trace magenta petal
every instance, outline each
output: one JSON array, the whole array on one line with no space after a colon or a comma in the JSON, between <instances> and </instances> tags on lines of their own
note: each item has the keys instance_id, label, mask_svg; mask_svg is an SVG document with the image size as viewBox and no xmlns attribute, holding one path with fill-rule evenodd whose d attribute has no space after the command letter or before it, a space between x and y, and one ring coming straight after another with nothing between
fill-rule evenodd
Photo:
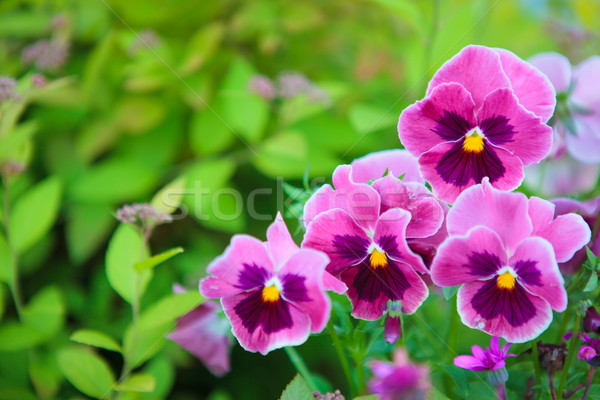
<instances>
[{"instance_id":1,"label":"magenta petal","mask_svg":"<svg viewBox=\"0 0 600 400\"><path fill-rule=\"evenodd\" d=\"M276 270L278 270L287 260L290 256L299 250L298 245L294 242L284 221L279 211L275 220L269 227L267 231L267 246Z\"/></svg>"},{"instance_id":2,"label":"magenta petal","mask_svg":"<svg viewBox=\"0 0 600 400\"><path fill-rule=\"evenodd\" d=\"M481 362L478 358L471 356L466 355L462 355L454 358L453 362L457 367L470 370L477 371L483 371L487 369L486 365Z\"/></svg>"},{"instance_id":3,"label":"magenta petal","mask_svg":"<svg viewBox=\"0 0 600 400\"><path fill-rule=\"evenodd\" d=\"M484 226L480 226L471 230L467 236L455 236L448 239L440 246L431 266L431 276L434 283L439 286L453 286L485 278L495 276L497 271L505 265L507 261L506 252L498 235L490 229Z\"/></svg>"},{"instance_id":4,"label":"magenta petal","mask_svg":"<svg viewBox=\"0 0 600 400\"><path fill-rule=\"evenodd\" d=\"M578 359L580 360L584 360L589 361L596 357L598 355L596 351L597 350L590 346L583 346L579 349L578 354Z\"/></svg>"},{"instance_id":5,"label":"magenta petal","mask_svg":"<svg viewBox=\"0 0 600 400\"><path fill-rule=\"evenodd\" d=\"M522 239L529 237L532 231L532 224L528 214L528 199L524 194L506 192L493 188L485 179L483 184L471 187L463 192L449 212L447 218L447 227L450 235L465 235L472 228L479 225L487 226L498 234L506 249L511 252Z\"/></svg>"},{"instance_id":6,"label":"magenta petal","mask_svg":"<svg viewBox=\"0 0 600 400\"><path fill-rule=\"evenodd\" d=\"M529 111L533 112L537 116L541 118L542 122L547 122L553 115L556 103L556 94L553 86L548 78L531 64L523 60L510 51L497 48L496 50L500 56L503 70L509 79L513 91L517 98L519 103Z\"/></svg>"},{"instance_id":7,"label":"magenta petal","mask_svg":"<svg viewBox=\"0 0 600 400\"><path fill-rule=\"evenodd\" d=\"M391 316L388 314L386 318L384 332L384 340L388 343L395 344L397 340L401 338L402 334L401 318L398 316Z\"/></svg>"},{"instance_id":8,"label":"magenta petal","mask_svg":"<svg viewBox=\"0 0 600 400\"><path fill-rule=\"evenodd\" d=\"M239 234L232 237L231 242L223 254L211 262L207 268L207 271L211 276L204 279L200 282L200 291L203 296L209 298L219 298L240 293L247 289L239 287L240 281L240 274L247 265L255 265L267 271L274 272L274 268L264 243L252 236Z\"/></svg>"},{"instance_id":9,"label":"magenta petal","mask_svg":"<svg viewBox=\"0 0 600 400\"><path fill-rule=\"evenodd\" d=\"M472 303L485 285L490 285L487 281L468 282L459 289L457 296L457 307L463 323L472 328L481 330L491 335L499 336L513 343L522 343L534 339L547 329L552 320L552 311L550 305L542 298L532 295L525 291L523 295L526 296L526 302L531 304L525 310L521 304L507 304L503 305L504 312L497 315L491 318L486 318L479 314L474 308ZM530 313L534 311L533 315L525 324L513 326L506 317L507 315L511 318L520 318L520 314L524 312ZM485 299L488 303L493 300Z\"/></svg>"},{"instance_id":10,"label":"magenta petal","mask_svg":"<svg viewBox=\"0 0 600 400\"><path fill-rule=\"evenodd\" d=\"M448 83L435 88L426 98L406 108L399 117L398 130L401 143L413 156L417 157L431 149L438 144L450 141L455 141L461 138L471 129L475 126L474 104L470 94L465 88L456 83Z\"/></svg>"},{"instance_id":11,"label":"magenta petal","mask_svg":"<svg viewBox=\"0 0 600 400\"><path fill-rule=\"evenodd\" d=\"M546 240L536 237L532 237L524 240L519 244L510 260L510 264L516 272L518 281L531 293L541 297L546 300L555 311L561 312L565 310L567 306L567 294L564 285L564 280L557 265L552 247Z\"/></svg>"},{"instance_id":12,"label":"magenta petal","mask_svg":"<svg viewBox=\"0 0 600 400\"><path fill-rule=\"evenodd\" d=\"M498 89L486 97L477 117L484 134L490 142L507 150L521 159L524 166L541 161L550 151L552 144L552 128L542 122L539 117L523 107L510 89Z\"/></svg>"},{"instance_id":13,"label":"magenta petal","mask_svg":"<svg viewBox=\"0 0 600 400\"><path fill-rule=\"evenodd\" d=\"M329 184L325 184L318 189L308 200L304 206L303 217L304 226L306 227L321 213L335 208L346 209L346 204L344 196L334 190Z\"/></svg>"},{"instance_id":14,"label":"magenta petal","mask_svg":"<svg viewBox=\"0 0 600 400\"><path fill-rule=\"evenodd\" d=\"M572 70L570 62L564 55L554 52L536 54L527 61L547 76L557 92L566 92L571 84L572 76Z\"/></svg>"},{"instance_id":15,"label":"magenta petal","mask_svg":"<svg viewBox=\"0 0 600 400\"><path fill-rule=\"evenodd\" d=\"M489 93L498 88L511 88L510 82L502 67L500 57L496 50L487 47L474 45L469 45L464 48L457 54L449 60L437 71L428 85L427 94L429 96L437 86L444 83L455 82L461 85L472 95L476 110L480 107L484 99Z\"/></svg>"},{"instance_id":16,"label":"magenta petal","mask_svg":"<svg viewBox=\"0 0 600 400\"><path fill-rule=\"evenodd\" d=\"M399 177L404 175L403 182L416 182L425 183L420 174L417 159L411 155L408 151L399 149L394 150L387 150L371 153L365 156L356 159L350 164L352 167L352 179L358 183L365 183L382 177L386 171L395 177Z\"/></svg>"}]
</instances>

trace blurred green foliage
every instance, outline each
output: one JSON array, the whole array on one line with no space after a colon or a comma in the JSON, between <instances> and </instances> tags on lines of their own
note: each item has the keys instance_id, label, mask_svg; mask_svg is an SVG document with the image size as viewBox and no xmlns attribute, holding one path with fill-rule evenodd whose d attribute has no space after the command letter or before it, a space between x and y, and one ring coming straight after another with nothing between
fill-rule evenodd
<instances>
[{"instance_id":1,"label":"blurred green foliage","mask_svg":"<svg viewBox=\"0 0 600 400\"><path fill-rule=\"evenodd\" d=\"M0 235L0 294L0 399L57 399L110 396L116 390L120 399L276 399L295 373L281 350L266 357L233 349L233 373L218 381L193 357L162 337L173 327L173 321L199 302L195 289L208 262L223 251L232 233L245 232L261 237L276 211L285 205L279 178L298 184L308 167L311 178L328 177L336 166L372 151L400 147L395 128L400 110L423 96L429 76L445 61L469 42L507 48L524 58L541 51L557 50L569 55L574 63L598 51L600 3L593 0L356 0L311 0L296 2L273 0L168 1L164 0L3 0L0 4L0 74L17 78L20 100L0 104L0 160L23 163L27 170L2 186L2 198L8 205L0 214L11 228ZM417 359L439 359L442 365L434 373L456 381L446 395L452 398L468 398L468 388L450 365L451 356L444 344L447 322L434 295L406 326L406 340ZM249 90L250 77L258 73L274 79L285 70L302 73L327 94L329 102L313 102L308 95L270 102ZM153 201L159 209L189 216L157 229L148 244L128 226L118 226L113 213L124 203ZM325 377L323 385L347 389L328 337L315 337L299 349L314 372ZM23 49L42 39L66 47L66 61L50 66L23 62ZM134 272L139 253L155 254L176 249ZM465 329L458 344L461 351L485 336ZM133 332L129 303L139 302L141 330ZM172 282L185 284L195 294L176 298L170 295ZM23 302L19 320L10 294L20 285ZM31 84L33 73L44 73L47 83L43 88ZM136 372L115 385L123 363ZM516 379L512 390L522 393L525 383ZM252 197L251 209L269 218L257 219L247 208ZM271 190L252 196L257 187ZM160 203L166 195L176 205Z\"/></svg>"}]
</instances>

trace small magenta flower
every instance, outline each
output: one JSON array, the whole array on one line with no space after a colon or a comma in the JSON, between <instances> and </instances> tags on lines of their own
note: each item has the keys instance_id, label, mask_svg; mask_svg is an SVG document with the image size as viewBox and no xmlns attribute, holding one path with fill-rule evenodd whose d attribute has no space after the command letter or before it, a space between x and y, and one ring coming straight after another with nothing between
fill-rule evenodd
<instances>
[{"instance_id":1,"label":"small magenta flower","mask_svg":"<svg viewBox=\"0 0 600 400\"><path fill-rule=\"evenodd\" d=\"M248 84L248 90L258 95L264 99L268 101L273 100L276 96L276 92L275 87L272 81L266 76L257 74L252 76Z\"/></svg>"},{"instance_id":2,"label":"small magenta flower","mask_svg":"<svg viewBox=\"0 0 600 400\"><path fill-rule=\"evenodd\" d=\"M25 64L34 64L36 68L42 71L55 71L61 68L65 63L68 56L69 48L69 44L65 41L54 39L43 39L45 40L40 40L24 48L22 52L22 62Z\"/></svg>"},{"instance_id":3,"label":"small magenta flower","mask_svg":"<svg viewBox=\"0 0 600 400\"><path fill-rule=\"evenodd\" d=\"M392 302L391 300L388 305L388 310L385 322L384 333L384 340L391 344L395 344L397 340L401 338L402 334L401 306L398 301Z\"/></svg>"},{"instance_id":4,"label":"small magenta flower","mask_svg":"<svg viewBox=\"0 0 600 400\"><path fill-rule=\"evenodd\" d=\"M461 191L480 182L487 176L491 184L498 189L509 190L517 188L523 179L523 167L540 161L549 153L552 142L552 129L545 124L552 115L556 101L554 89L546 77L536 69L507 50L470 45L466 47L441 67L430 81L425 99L414 104L403 111L399 120L398 129L401 142L412 155L419 158L419 163L422 174L431 184L435 193L443 200L452 203Z\"/></svg>"},{"instance_id":5,"label":"small magenta flower","mask_svg":"<svg viewBox=\"0 0 600 400\"><path fill-rule=\"evenodd\" d=\"M557 261L566 261L590 239L591 231L580 216L571 213L554 218L554 207L552 203L535 197L528 199L524 194L506 192L494 189L486 178L482 184L471 187L461 194L448 214L447 224L450 237L440 247L431 267L432 282L440 286L462 285L457 294L458 311L464 324L514 343L524 342L535 338L549 326L552 320L552 310L563 312L567 305L567 296L563 278L558 268Z\"/></svg>"},{"instance_id":6,"label":"small magenta flower","mask_svg":"<svg viewBox=\"0 0 600 400\"><path fill-rule=\"evenodd\" d=\"M578 336L585 344L579 349L578 354L578 359L587 361L591 365L595 367L600 366L600 339L596 338L592 338L585 333Z\"/></svg>"},{"instance_id":7,"label":"small magenta flower","mask_svg":"<svg viewBox=\"0 0 600 400\"><path fill-rule=\"evenodd\" d=\"M505 360L509 357L516 357L516 355L507 353L512 343L507 343L500 350L499 337L493 336L491 339L490 346L483 349L477 345L472 346L472 356L468 355L462 355L454 358L454 364L458 367L475 371L494 371L505 367Z\"/></svg>"},{"instance_id":8,"label":"small magenta flower","mask_svg":"<svg viewBox=\"0 0 600 400\"><path fill-rule=\"evenodd\" d=\"M379 395L380 400L425 400L431 387L430 374L429 368L424 365L414 364L410 362L404 349L398 349L394 354L394 359L393 363L380 361L372 361L369 366L374 376L369 383L369 389L371 393Z\"/></svg>"},{"instance_id":9,"label":"small magenta flower","mask_svg":"<svg viewBox=\"0 0 600 400\"><path fill-rule=\"evenodd\" d=\"M0 76L0 103L13 99L18 99L19 97L18 93L16 89L17 85L17 81L14 78L6 76Z\"/></svg>"},{"instance_id":10,"label":"small magenta flower","mask_svg":"<svg viewBox=\"0 0 600 400\"><path fill-rule=\"evenodd\" d=\"M155 227L162 224L172 222L174 217L158 210L148 203L134 203L130 205L125 205L116 211L116 217L120 222L127 223L137 224L143 229L151 230Z\"/></svg>"},{"instance_id":11,"label":"small magenta flower","mask_svg":"<svg viewBox=\"0 0 600 400\"><path fill-rule=\"evenodd\" d=\"M344 284L324 271L329 261L324 253L309 249L299 249L292 239L282 218L279 213L267 231L267 243L247 235L235 235L227 249L208 266L207 272L211 275L200 282L200 293L207 298L220 298L225 314L231 322L234 336L247 351L266 354L272 350L286 346L300 345L308 339L309 334L319 332L325 327L330 315L331 301L324 291L331 290L342 294L346 289Z\"/></svg>"},{"instance_id":12,"label":"small magenta flower","mask_svg":"<svg viewBox=\"0 0 600 400\"><path fill-rule=\"evenodd\" d=\"M206 301L202 304L178 319L176 329L166 337L171 340L198 358L214 376L221 377L230 371L230 359L229 355L232 344L230 333L231 328L225 317L219 316L220 306L213 302ZM180 285L174 285L174 293L183 293L186 291Z\"/></svg>"},{"instance_id":13,"label":"small magenta flower","mask_svg":"<svg viewBox=\"0 0 600 400\"><path fill-rule=\"evenodd\" d=\"M587 308L586 313L583 320L583 330L586 332L600 334L600 315L595 307L591 306Z\"/></svg>"}]
</instances>

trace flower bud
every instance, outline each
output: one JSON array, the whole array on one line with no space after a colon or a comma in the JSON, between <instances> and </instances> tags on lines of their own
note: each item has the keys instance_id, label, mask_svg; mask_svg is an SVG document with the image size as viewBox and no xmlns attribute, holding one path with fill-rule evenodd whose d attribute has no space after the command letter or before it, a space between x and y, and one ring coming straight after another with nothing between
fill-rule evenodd
<instances>
[{"instance_id":1,"label":"flower bud","mask_svg":"<svg viewBox=\"0 0 600 400\"><path fill-rule=\"evenodd\" d=\"M600 334L600 315L595 307L591 306L587 308L585 316L583 320L583 328L585 332L589 332L593 333Z\"/></svg>"}]
</instances>

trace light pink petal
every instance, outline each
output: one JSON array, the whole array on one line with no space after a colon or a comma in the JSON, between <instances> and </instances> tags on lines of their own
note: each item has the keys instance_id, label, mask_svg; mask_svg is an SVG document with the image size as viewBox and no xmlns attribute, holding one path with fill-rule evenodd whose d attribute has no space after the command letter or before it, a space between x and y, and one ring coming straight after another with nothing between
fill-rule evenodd
<instances>
[{"instance_id":1,"label":"light pink petal","mask_svg":"<svg viewBox=\"0 0 600 400\"><path fill-rule=\"evenodd\" d=\"M522 343L534 339L547 329L552 321L552 311L550 305L543 299L525 292L535 309L535 316L525 324L521 326L513 326L501 315L489 320L481 317L473 308L471 301L477 293L486 283L485 281L469 282L462 286L457 293L457 306L459 314L463 323L471 328L481 330L491 335L498 336L512 343Z\"/></svg>"},{"instance_id":2,"label":"light pink petal","mask_svg":"<svg viewBox=\"0 0 600 400\"><path fill-rule=\"evenodd\" d=\"M542 122L539 117L524 108L510 89L499 89L487 95L481 108L478 112L477 118L485 136L490 142L507 150L521 159L524 166L541 161L550 151L552 144L553 129ZM489 126L489 130L483 127Z\"/></svg>"},{"instance_id":3,"label":"light pink petal","mask_svg":"<svg viewBox=\"0 0 600 400\"><path fill-rule=\"evenodd\" d=\"M335 191L329 184L325 184L318 189L309 199L305 204L303 212L303 221L305 228L322 212L330 210L335 208L346 209L346 204L345 197L338 192Z\"/></svg>"},{"instance_id":4,"label":"light pink petal","mask_svg":"<svg viewBox=\"0 0 600 400\"><path fill-rule=\"evenodd\" d=\"M234 295L243 292L245 289L237 287L240 271L244 268L244 264L254 264L274 273L274 267L266 248L265 244L261 241L251 236L239 234L233 236L230 244L227 248L224 253L211 262L207 268L207 273L211 275L200 282L200 291L203 296L209 298L219 298Z\"/></svg>"},{"instance_id":5,"label":"light pink petal","mask_svg":"<svg viewBox=\"0 0 600 400\"><path fill-rule=\"evenodd\" d=\"M411 212L411 220L407 228L406 236L410 238L421 238L433 235L438 231L442 224L444 219L444 210L428 189L423 184L414 182L404 182L392 176L387 176L372 183L372 186L379 194L381 198L381 211L384 212L392 208L400 208Z\"/></svg>"},{"instance_id":6,"label":"light pink petal","mask_svg":"<svg viewBox=\"0 0 600 400\"><path fill-rule=\"evenodd\" d=\"M294 242L286 225L279 211L274 221L267 230L267 246L276 270L278 270L293 254L299 250L298 245Z\"/></svg>"},{"instance_id":7,"label":"light pink petal","mask_svg":"<svg viewBox=\"0 0 600 400\"><path fill-rule=\"evenodd\" d=\"M571 100L575 103L581 106L586 107L596 104L600 104L600 92L598 89L597 85L600 80L600 56L595 55L580 63L574 70L573 76L574 75L576 83L572 93Z\"/></svg>"},{"instance_id":8,"label":"light pink petal","mask_svg":"<svg viewBox=\"0 0 600 400\"><path fill-rule=\"evenodd\" d=\"M541 118L542 122L547 122L553 115L556 103L556 94L553 85L547 77L531 64L523 60L508 50L497 48L496 50L500 56L503 69L510 81L512 89L518 100L521 105Z\"/></svg>"},{"instance_id":9,"label":"light pink petal","mask_svg":"<svg viewBox=\"0 0 600 400\"><path fill-rule=\"evenodd\" d=\"M457 367L470 370L477 371L483 371L487 369L485 365L481 361L475 357L466 355L462 355L454 358L453 362Z\"/></svg>"},{"instance_id":10,"label":"light pink petal","mask_svg":"<svg viewBox=\"0 0 600 400\"><path fill-rule=\"evenodd\" d=\"M386 170L395 177L399 177L404 175L403 182L416 182L425 183L420 174L417 159L411 155L408 151L400 149L394 150L387 150L371 153L365 156L356 159L350 164L352 167L352 179L358 183L366 183L372 180L382 178Z\"/></svg>"},{"instance_id":11,"label":"light pink petal","mask_svg":"<svg viewBox=\"0 0 600 400\"><path fill-rule=\"evenodd\" d=\"M307 230L302 244L302 248L310 248L324 252L330 257L330 263L326 270L336 276L344 269L351 265L355 265L362 261L367 255L367 250L371 243L371 239L367 235L363 229L357 224L347 212L339 209L335 209L320 214L314 222L310 224ZM362 245L357 248L354 246L357 244Z\"/></svg>"},{"instance_id":12,"label":"light pink petal","mask_svg":"<svg viewBox=\"0 0 600 400\"><path fill-rule=\"evenodd\" d=\"M591 231L588 225L581 216L574 214L568 214L559 216L548 225L540 229L536 232L536 236L539 236L547 240L553 247L557 262L565 262L572 258L576 251L580 249L590 241L591 237Z\"/></svg>"},{"instance_id":13,"label":"light pink petal","mask_svg":"<svg viewBox=\"0 0 600 400\"><path fill-rule=\"evenodd\" d=\"M435 74L429 83L427 91L427 96L433 92L434 88L444 83L454 82L462 85L472 95L476 110L481 106L485 97L494 90L498 88L511 88L510 82L503 69L499 54L493 49L484 46L470 45L464 48L456 55L446 62Z\"/></svg>"},{"instance_id":14,"label":"light pink petal","mask_svg":"<svg viewBox=\"0 0 600 400\"><path fill-rule=\"evenodd\" d=\"M409 212L399 209L393 209L387 211L381 215L376 227L373 241L384 249L389 257L406 264L412 267L416 271L427 275L428 271L424 264L423 260L410 249L407 243L405 235L406 229L411 217Z\"/></svg>"},{"instance_id":15,"label":"light pink petal","mask_svg":"<svg viewBox=\"0 0 600 400\"><path fill-rule=\"evenodd\" d=\"M564 55L554 52L548 52L546 53L540 53L535 55L528 60L530 64L531 64L547 76L557 92L566 92L571 83L572 77L572 70L570 62Z\"/></svg>"},{"instance_id":16,"label":"light pink petal","mask_svg":"<svg viewBox=\"0 0 600 400\"><path fill-rule=\"evenodd\" d=\"M545 200L538 197L532 196L528 201L528 214L531 220L533 229L531 234L536 235L538 231L544 228L552 222L554 218L554 212L555 206L550 202Z\"/></svg>"},{"instance_id":17,"label":"light pink petal","mask_svg":"<svg viewBox=\"0 0 600 400\"><path fill-rule=\"evenodd\" d=\"M468 91L458 83L448 83L435 88L426 98L410 106L403 111L399 119L398 127L399 137L402 144L413 156L417 157L441 143L449 141L456 141L467 133L469 129L463 132L462 125L453 125L456 130L442 135L437 133L440 118L445 116L449 124L454 120L461 118L466 121L470 128L475 127L474 103Z\"/></svg>"},{"instance_id":18,"label":"light pink petal","mask_svg":"<svg viewBox=\"0 0 600 400\"><path fill-rule=\"evenodd\" d=\"M431 278L436 285L446 287L491 277L496 275L496 271L505 266L507 261L506 252L498 235L490 229L484 226L474 228L465 236L452 236L440 246L431 266Z\"/></svg>"},{"instance_id":19,"label":"light pink petal","mask_svg":"<svg viewBox=\"0 0 600 400\"><path fill-rule=\"evenodd\" d=\"M338 279L328 272L324 270L323 277L323 286L325 290L333 291L338 294L343 294L347 291L347 287L342 281Z\"/></svg>"},{"instance_id":20,"label":"light pink petal","mask_svg":"<svg viewBox=\"0 0 600 400\"><path fill-rule=\"evenodd\" d=\"M277 332L271 333L265 333L262 326L258 326L254 332L250 333L248 329L244 326L241 319L234 310L235 306L248 296L245 293L234 296L228 297L221 299L222 306L232 326L232 332L244 349L250 352L259 352L264 355L273 350L287 346L296 346L302 344L308 339L311 329L311 321L309 317L306 313L295 306L290 305L289 308L293 325L289 328L285 328Z\"/></svg>"},{"instance_id":21,"label":"light pink petal","mask_svg":"<svg viewBox=\"0 0 600 400\"><path fill-rule=\"evenodd\" d=\"M586 115L577 117L575 122L576 134L570 133L566 135L566 142L569 153L576 159L585 163L600 163L600 121L596 121L597 115L590 116Z\"/></svg>"},{"instance_id":22,"label":"light pink petal","mask_svg":"<svg viewBox=\"0 0 600 400\"><path fill-rule=\"evenodd\" d=\"M540 164L534 164L525 168L525 184L530 189L546 196L571 195L578 193L585 193L591 191L595 186L600 176L600 166L597 164L588 164L577 161L568 154L566 154L558 159L552 159L544 161Z\"/></svg>"},{"instance_id":23,"label":"light pink petal","mask_svg":"<svg viewBox=\"0 0 600 400\"><path fill-rule=\"evenodd\" d=\"M426 153L419 158L422 174L430 183L434 192L438 198L449 203L453 203L462 192L468 188L479 183L470 174L470 163L465 163L461 166L463 175L472 177L465 185L459 185L447 182L438 172L436 169L447 153L453 150L453 143L441 143ZM486 146L491 147L505 170L503 175L498 179L493 182L493 187L503 190L514 190L520 185L524 177L523 166L521 160L506 150L492 145L486 142Z\"/></svg>"},{"instance_id":24,"label":"light pink petal","mask_svg":"<svg viewBox=\"0 0 600 400\"><path fill-rule=\"evenodd\" d=\"M293 274L304 278L304 283L307 293L308 300L304 301L296 301L288 300L300 309L307 313L311 320L311 330L313 333L320 332L326 325L330 315L331 305L329 297L324 293L323 274L329 261L328 257L323 253L315 250L307 249L302 249L291 257L285 264L278 273L279 278L289 274Z\"/></svg>"},{"instance_id":25,"label":"light pink petal","mask_svg":"<svg viewBox=\"0 0 600 400\"><path fill-rule=\"evenodd\" d=\"M346 206L345 211L354 218L358 224L367 230L372 230L376 224L380 211L380 198L378 194L372 187L367 184L353 182L351 178L352 168L350 165L342 165L337 167L333 174L332 180L336 191L336 195L343 196L345 200Z\"/></svg>"},{"instance_id":26,"label":"light pink petal","mask_svg":"<svg viewBox=\"0 0 600 400\"><path fill-rule=\"evenodd\" d=\"M564 285L564 280L557 265L552 247L546 240L536 237L532 237L526 239L519 244L510 260L510 264L515 271L518 277L518 282L522 284L529 292L546 300L555 311L561 312L565 310L567 306L567 294Z\"/></svg>"},{"instance_id":27,"label":"light pink petal","mask_svg":"<svg viewBox=\"0 0 600 400\"><path fill-rule=\"evenodd\" d=\"M530 235L532 231L532 224L528 214L528 199L524 194L507 192L494 189L485 178L483 183L465 190L448 213L447 220L448 231L450 235L464 235L472 228L479 225L487 226L499 235L507 251L512 252L519 242Z\"/></svg>"},{"instance_id":28,"label":"light pink petal","mask_svg":"<svg viewBox=\"0 0 600 400\"><path fill-rule=\"evenodd\" d=\"M411 250L421 256L427 266L430 266L437 253L439 247L448 237L448 232L446 226L446 220L444 219L441 227L434 235L424 238L408 238L407 241ZM443 204L441 205L447 215L447 209L448 207Z\"/></svg>"},{"instance_id":29,"label":"light pink petal","mask_svg":"<svg viewBox=\"0 0 600 400\"><path fill-rule=\"evenodd\" d=\"M600 210L600 197L583 202L578 201L570 198L560 198L552 199L551 201L556 207L555 211L556 215L561 215L570 213L577 212L587 217L595 217Z\"/></svg>"}]
</instances>

